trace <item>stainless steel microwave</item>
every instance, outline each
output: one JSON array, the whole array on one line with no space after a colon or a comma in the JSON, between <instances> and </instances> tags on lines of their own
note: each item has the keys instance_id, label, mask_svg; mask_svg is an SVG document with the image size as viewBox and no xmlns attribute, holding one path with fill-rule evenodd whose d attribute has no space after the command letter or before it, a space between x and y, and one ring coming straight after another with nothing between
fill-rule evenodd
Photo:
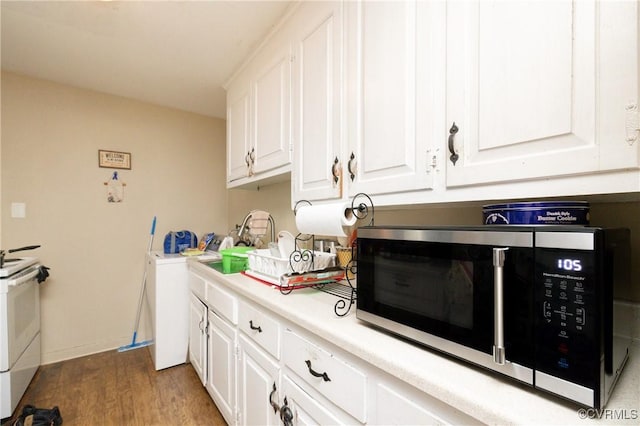
<instances>
[{"instance_id":1,"label":"stainless steel microwave","mask_svg":"<svg viewBox=\"0 0 640 426\"><path fill-rule=\"evenodd\" d=\"M627 359L630 339L614 335L614 290L630 285L630 230L571 226L403 227L359 227L357 237L357 259L358 277L357 318L414 341L589 407L603 408Z\"/></svg>"}]
</instances>

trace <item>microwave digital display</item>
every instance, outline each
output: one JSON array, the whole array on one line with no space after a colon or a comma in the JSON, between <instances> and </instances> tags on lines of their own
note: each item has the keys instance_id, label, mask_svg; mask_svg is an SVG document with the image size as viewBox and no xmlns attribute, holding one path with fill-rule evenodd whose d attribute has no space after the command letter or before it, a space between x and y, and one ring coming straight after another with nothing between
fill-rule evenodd
<instances>
[{"instance_id":1,"label":"microwave digital display","mask_svg":"<svg viewBox=\"0 0 640 426\"><path fill-rule=\"evenodd\" d=\"M560 257L557 261L557 265L558 269L564 270L564 271L579 272L583 270L582 264L582 260L578 259L572 259L568 258L564 259Z\"/></svg>"}]
</instances>

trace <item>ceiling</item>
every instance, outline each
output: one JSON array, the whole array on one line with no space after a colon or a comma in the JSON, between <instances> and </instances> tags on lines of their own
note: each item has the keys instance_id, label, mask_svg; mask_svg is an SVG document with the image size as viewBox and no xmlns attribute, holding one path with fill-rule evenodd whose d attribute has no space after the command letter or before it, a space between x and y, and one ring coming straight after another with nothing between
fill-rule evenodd
<instances>
[{"instance_id":1,"label":"ceiling","mask_svg":"<svg viewBox=\"0 0 640 426\"><path fill-rule=\"evenodd\" d=\"M292 2L286 1L37 1L13 1L1 0L1 64L3 70L47 80L219 118L226 117L226 93L222 86L285 13Z\"/></svg>"}]
</instances>

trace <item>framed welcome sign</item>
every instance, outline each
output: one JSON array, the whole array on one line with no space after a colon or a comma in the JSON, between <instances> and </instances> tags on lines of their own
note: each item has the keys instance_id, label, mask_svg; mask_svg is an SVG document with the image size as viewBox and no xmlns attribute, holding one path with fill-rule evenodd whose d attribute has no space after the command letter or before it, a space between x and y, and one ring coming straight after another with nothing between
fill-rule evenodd
<instances>
[{"instance_id":1,"label":"framed welcome sign","mask_svg":"<svg viewBox=\"0 0 640 426\"><path fill-rule=\"evenodd\" d=\"M122 169L131 169L131 154L126 152L122 152L105 150L99 150L99 167Z\"/></svg>"}]
</instances>

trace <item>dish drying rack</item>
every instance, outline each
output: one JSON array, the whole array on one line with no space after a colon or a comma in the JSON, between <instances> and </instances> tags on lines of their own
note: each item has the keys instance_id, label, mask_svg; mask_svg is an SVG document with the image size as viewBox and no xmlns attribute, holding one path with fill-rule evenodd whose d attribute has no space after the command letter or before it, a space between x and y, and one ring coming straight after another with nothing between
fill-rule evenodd
<instances>
[{"instance_id":1,"label":"dish drying rack","mask_svg":"<svg viewBox=\"0 0 640 426\"><path fill-rule=\"evenodd\" d=\"M337 268L314 269L317 254L313 250L315 246L315 235L299 233L295 238L295 248L289 258L289 264L293 273L281 277L279 288L282 294L286 295L297 289L308 288L313 288L338 297L339 299L334 306L334 311L336 315L341 317L347 315L357 298L357 289L352 281L356 278L357 268L355 238L351 245L351 260L342 268L344 273L342 280L335 280L330 278L332 272L336 272ZM374 208L372 200L367 194L359 193L354 196L351 202L351 210L359 221L369 218L369 226L374 225ZM282 279L286 276L291 277L304 274L307 272L296 272L296 266L302 264L311 265L309 271L316 276L317 281L306 283L296 283L289 285ZM313 205L309 200L299 200L294 207L294 215L301 205ZM303 242L305 246L310 244L312 250L302 248ZM322 279L324 273L328 275L326 280Z\"/></svg>"}]
</instances>

